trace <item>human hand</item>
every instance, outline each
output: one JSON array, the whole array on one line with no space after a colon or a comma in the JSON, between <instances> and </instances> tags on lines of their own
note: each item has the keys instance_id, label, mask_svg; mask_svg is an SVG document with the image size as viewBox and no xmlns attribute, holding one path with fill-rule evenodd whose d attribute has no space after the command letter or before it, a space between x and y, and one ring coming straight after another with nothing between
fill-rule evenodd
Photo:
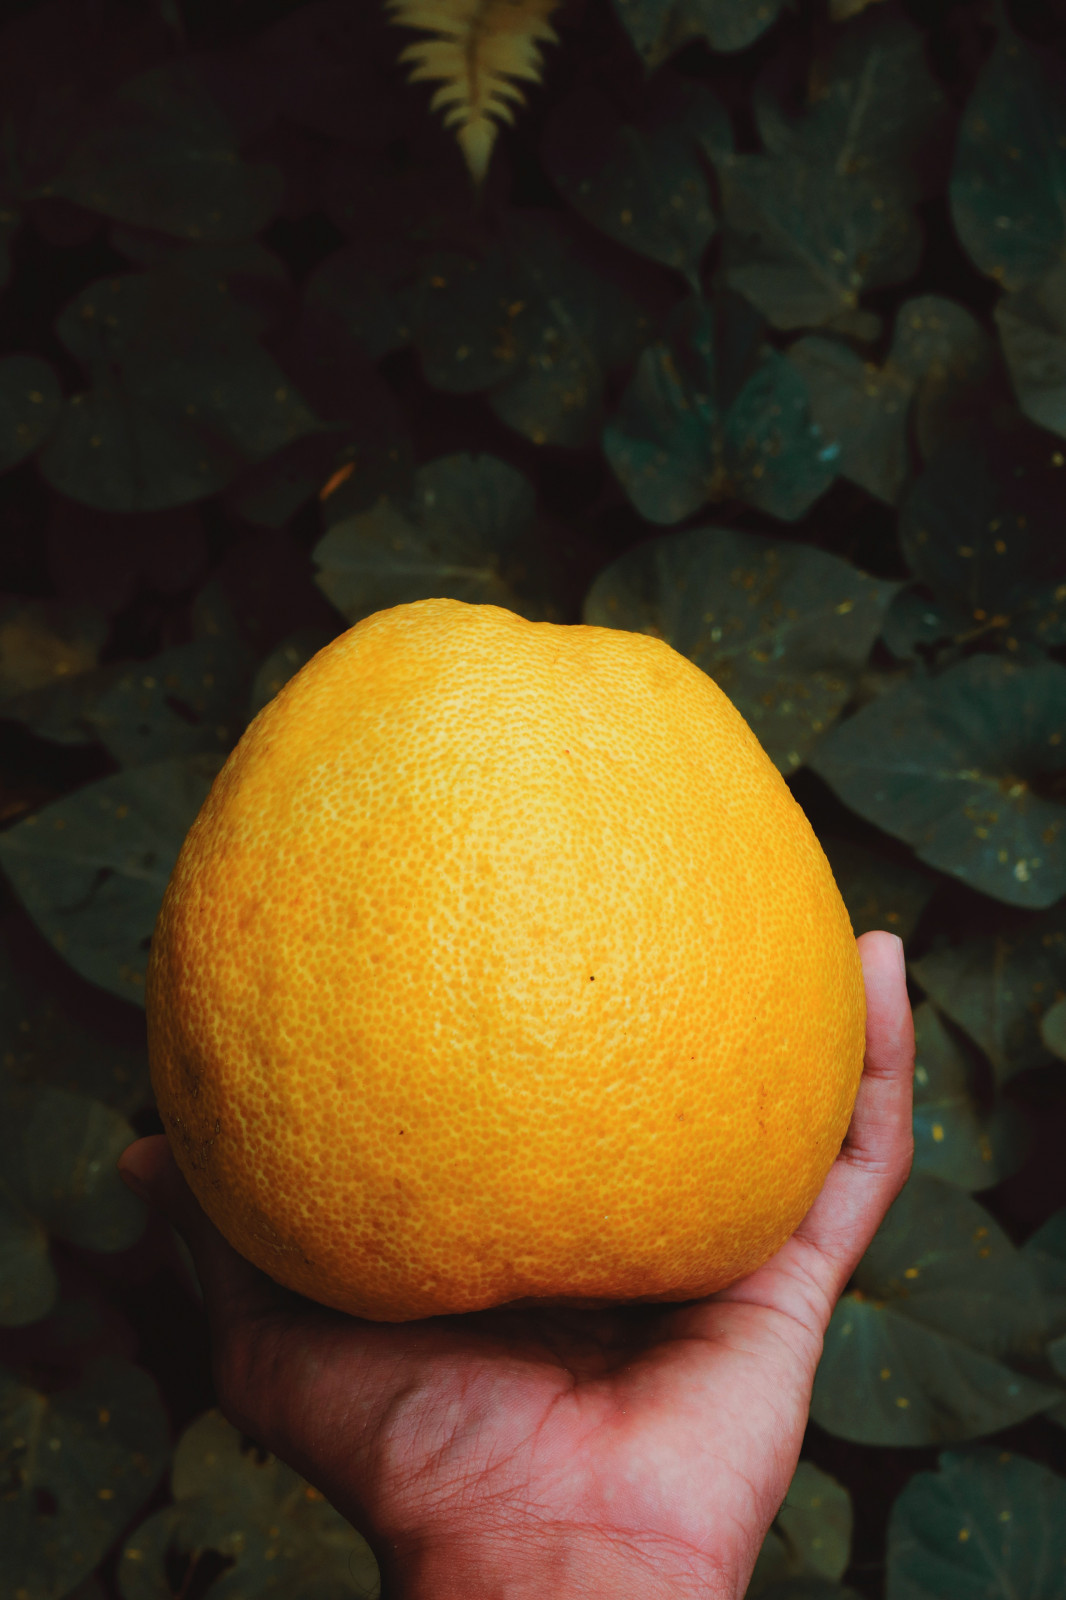
<instances>
[{"instance_id":1,"label":"human hand","mask_svg":"<svg viewBox=\"0 0 1066 1600\"><path fill-rule=\"evenodd\" d=\"M900 941L879 931L859 938L868 1005L866 1064L848 1137L817 1201L789 1242L758 1271L705 1301L586 1312L553 1309L495 1310L403 1324L370 1323L318 1306L280 1287L234 1252L208 1220L182 1179L163 1136L140 1140L123 1154L119 1168L136 1191L160 1208L187 1240L205 1294L219 1403L235 1426L297 1469L364 1533L378 1557L386 1600L523 1600L527 1597L740 1600L762 1541L786 1493L799 1455L816 1367L833 1306L910 1169L913 1040Z\"/></svg>"}]
</instances>

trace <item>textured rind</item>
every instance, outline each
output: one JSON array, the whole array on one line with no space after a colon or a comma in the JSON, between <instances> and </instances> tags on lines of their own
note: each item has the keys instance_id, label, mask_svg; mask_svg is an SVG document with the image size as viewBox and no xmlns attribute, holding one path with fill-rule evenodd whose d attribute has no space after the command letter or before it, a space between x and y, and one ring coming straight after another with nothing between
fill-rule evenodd
<instances>
[{"instance_id":1,"label":"textured rind","mask_svg":"<svg viewBox=\"0 0 1066 1600\"><path fill-rule=\"evenodd\" d=\"M373 614L323 648L257 716L226 763L183 846L153 936L147 993L152 1082L176 1158L207 1213L236 1248L282 1284L357 1316L397 1321L527 1299L686 1299L721 1288L764 1262L797 1226L819 1190L847 1130L862 1067L865 1009L860 965L844 903L806 817L740 715L709 677L659 639L612 629L530 622L499 608L432 599Z\"/></svg>"}]
</instances>

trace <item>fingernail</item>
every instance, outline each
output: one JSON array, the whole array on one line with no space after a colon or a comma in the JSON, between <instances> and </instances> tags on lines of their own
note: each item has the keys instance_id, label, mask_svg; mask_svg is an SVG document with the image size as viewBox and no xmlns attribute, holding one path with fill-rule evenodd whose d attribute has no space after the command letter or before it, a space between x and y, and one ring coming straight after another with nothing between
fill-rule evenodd
<instances>
[{"instance_id":1,"label":"fingernail","mask_svg":"<svg viewBox=\"0 0 1066 1600\"><path fill-rule=\"evenodd\" d=\"M906 960L903 940L899 935L893 934L896 944L897 956L900 972L904 979L906 979Z\"/></svg>"}]
</instances>

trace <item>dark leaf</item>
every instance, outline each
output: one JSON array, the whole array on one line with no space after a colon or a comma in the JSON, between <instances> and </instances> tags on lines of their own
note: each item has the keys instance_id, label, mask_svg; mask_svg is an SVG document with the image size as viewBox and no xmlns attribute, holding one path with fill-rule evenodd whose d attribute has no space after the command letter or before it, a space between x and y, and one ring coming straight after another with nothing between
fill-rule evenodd
<instances>
[{"instance_id":1,"label":"dark leaf","mask_svg":"<svg viewBox=\"0 0 1066 1600\"><path fill-rule=\"evenodd\" d=\"M1066 768L1066 747L1062 735L1062 709L1066 695L1066 668L1053 662L1023 668L1001 658L977 654L931 679L915 678L865 705L825 740L811 758L813 768L858 814L912 845L920 859L1001 900L1029 908L1047 907L1066 892L1066 807L1034 790L1034 782Z\"/></svg>"},{"instance_id":2,"label":"dark leaf","mask_svg":"<svg viewBox=\"0 0 1066 1600\"><path fill-rule=\"evenodd\" d=\"M998 303L995 313L1007 365L1021 410L1038 425L1066 437L1066 265L1052 268L1042 279L1009 295ZM1064 179L1066 183L1066 163L1064 159Z\"/></svg>"},{"instance_id":3,"label":"dark leaf","mask_svg":"<svg viewBox=\"0 0 1066 1600\"><path fill-rule=\"evenodd\" d=\"M588 266L549 215L510 213L504 218L503 239L479 259L443 253L430 256L411 310L415 341L428 380L434 387L461 394L490 389L490 404L496 415L537 444L587 445L593 441L601 421L605 374L633 359L646 322L626 292Z\"/></svg>"},{"instance_id":4,"label":"dark leaf","mask_svg":"<svg viewBox=\"0 0 1066 1600\"><path fill-rule=\"evenodd\" d=\"M582 90L558 107L549 118L543 153L547 171L565 198L585 219L617 241L683 275L698 290L701 258L716 228L707 176L707 158L724 158L731 147L730 121L712 92L690 79L663 80L647 118L640 125L623 121L599 91Z\"/></svg>"},{"instance_id":5,"label":"dark leaf","mask_svg":"<svg viewBox=\"0 0 1066 1600\"><path fill-rule=\"evenodd\" d=\"M1040 1025L1041 1038L1047 1050L1060 1059L1066 1060L1066 997L1056 1001L1041 1018Z\"/></svg>"},{"instance_id":6,"label":"dark leaf","mask_svg":"<svg viewBox=\"0 0 1066 1600\"><path fill-rule=\"evenodd\" d=\"M801 517L832 482L839 445L826 439L812 419L805 381L783 356L761 343L762 325L754 313L731 295L721 295L711 303L695 298L681 302L670 316L662 339L644 349L617 409L604 432L604 451L635 509L651 522L674 524L711 502L736 497L785 521Z\"/></svg>"},{"instance_id":7,"label":"dark leaf","mask_svg":"<svg viewBox=\"0 0 1066 1600\"><path fill-rule=\"evenodd\" d=\"M808 1461L799 1462L784 1502L764 1541L746 1594L751 1600L770 1594L804 1593L821 1594L822 1589L792 1591L791 1581L800 1576L825 1586L831 1594L839 1594L834 1583L849 1565L853 1519L850 1494L840 1483Z\"/></svg>"},{"instance_id":8,"label":"dark leaf","mask_svg":"<svg viewBox=\"0 0 1066 1600\"><path fill-rule=\"evenodd\" d=\"M966 434L989 414L1005 395L1005 384L994 341L967 307L940 295L922 295L906 301L897 316L891 357L899 370L910 376L917 386L911 414L915 437L921 454L928 459L942 445Z\"/></svg>"},{"instance_id":9,"label":"dark leaf","mask_svg":"<svg viewBox=\"0 0 1066 1600\"><path fill-rule=\"evenodd\" d=\"M762 4L747 0L614 0L615 8L634 46L650 70L658 67L690 39L702 37L714 51L729 52L744 50L773 25L784 0L763 0Z\"/></svg>"},{"instance_id":10,"label":"dark leaf","mask_svg":"<svg viewBox=\"0 0 1066 1600\"><path fill-rule=\"evenodd\" d=\"M168 1591L165 1563L168 1552L179 1552L195 1559L207 1550L223 1557L232 1570L219 1589L253 1600L281 1594L294 1600L328 1600L328 1596L368 1600L380 1593L377 1566L366 1542L323 1496L278 1459L243 1447L241 1436L216 1410L200 1416L185 1431L175 1450L171 1480L174 1505L152 1514L127 1540L119 1567L119 1587L125 1600L156 1600Z\"/></svg>"},{"instance_id":11,"label":"dark leaf","mask_svg":"<svg viewBox=\"0 0 1066 1600\"><path fill-rule=\"evenodd\" d=\"M909 470L907 432L910 404L914 388L912 380L889 360L882 368L865 360L844 343L814 335L799 339L789 348L788 359L802 375L810 395L811 413L826 440L840 444L836 464L840 474L889 504L897 503Z\"/></svg>"},{"instance_id":12,"label":"dark leaf","mask_svg":"<svg viewBox=\"0 0 1066 1600\"><path fill-rule=\"evenodd\" d=\"M128 770L85 785L0 834L0 864L27 911L52 946L86 979L141 1005L149 945L163 894L183 841L209 791L222 760L216 756L198 755Z\"/></svg>"},{"instance_id":13,"label":"dark leaf","mask_svg":"<svg viewBox=\"0 0 1066 1600\"><path fill-rule=\"evenodd\" d=\"M943 139L944 98L926 63L923 36L905 17L880 7L835 37L826 58L815 62L809 86L807 114L796 122L786 116L766 91L758 96L756 110L767 155L742 155L723 162L720 169L724 211L723 275L726 282L752 300L775 327L821 326L855 310L862 291L907 279L919 263L923 236L910 207L926 188L930 153Z\"/></svg>"},{"instance_id":14,"label":"dark leaf","mask_svg":"<svg viewBox=\"0 0 1066 1600\"><path fill-rule=\"evenodd\" d=\"M777 543L759 535L718 528L699 528L653 539L627 552L599 575L585 600L584 621L663 638L712 677L736 705L776 764L787 773L797 768L843 707L868 656L894 585L870 578L836 556L802 544Z\"/></svg>"},{"instance_id":15,"label":"dark leaf","mask_svg":"<svg viewBox=\"0 0 1066 1600\"><path fill-rule=\"evenodd\" d=\"M383 608L435 596L499 605L526 613L502 572L510 548L530 529L536 511L533 490L520 472L493 456L445 456L418 469L409 498L397 501L383 496L372 509L336 521L314 549L318 585L350 624Z\"/></svg>"},{"instance_id":16,"label":"dark leaf","mask_svg":"<svg viewBox=\"0 0 1066 1600\"><path fill-rule=\"evenodd\" d=\"M948 1032L932 1004L926 1000L915 1009L914 1019L917 1045L914 1096L914 1168L972 1191L989 1188L1017 1169L1026 1154L1025 1125L1015 1108L1006 1103L988 1111L980 1105L977 1067Z\"/></svg>"},{"instance_id":17,"label":"dark leaf","mask_svg":"<svg viewBox=\"0 0 1066 1600\"><path fill-rule=\"evenodd\" d=\"M244 239L264 228L280 208L284 185L279 171L270 165L245 163L237 151L234 133L195 59L182 58L133 77L94 109L60 172L44 190L125 223L189 239L218 240Z\"/></svg>"},{"instance_id":18,"label":"dark leaf","mask_svg":"<svg viewBox=\"0 0 1066 1600\"><path fill-rule=\"evenodd\" d=\"M870 930L883 929L896 934L906 943L912 934L935 888L934 876L915 864L884 856L852 841L830 835L819 839L831 866L857 937Z\"/></svg>"},{"instance_id":19,"label":"dark leaf","mask_svg":"<svg viewBox=\"0 0 1066 1600\"><path fill-rule=\"evenodd\" d=\"M36 356L19 354L0 357L0 472L7 471L37 448L50 432L60 412L62 396L59 380L52 365Z\"/></svg>"},{"instance_id":20,"label":"dark leaf","mask_svg":"<svg viewBox=\"0 0 1066 1600\"><path fill-rule=\"evenodd\" d=\"M891 1510L887 1544L887 1600L1047 1600L1066 1598L1066 1481L1040 1464L985 1445L963 1452L945 1452L939 1457L938 1472L922 1471L910 1479Z\"/></svg>"},{"instance_id":21,"label":"dark leaf","mask_svg":"<svg viewBox=\"0 0 1066 1600\"><path fill-rule=\"evenodd\" d=\"M17 959L23 936L22 920L13 913L0 928L0 1036L5 1042L0 1067L0 1084L6 1079L17 1084L54 1087L98 1101L127 1117L152 1103L147 1056L143 1039L135 1044L84 1019L81 1008L74 1009L53 981L44 981Z\"/></svg>"},{"instance_id":22,"label":"dark leaf","mask_svg":"<svg viewBox=\"0 0 1066 1600\"><path fill-rule=\"evenodd\" d=\"M914 1446L971 1438L1009 1426L1054 1404L1057 1391L1014 1372L1006 1361L1033 1359L1043 1346L1043 1302L1031 1263L1015 1248L989 1214L959 1188L918 1172L908 1181L856 1271L852 1287L835 1308L816 1377L811 1412L813 1420L837 1436L867 1445Z\"/></svg>"},{"instance_id":23,"label":"dark leaf","mask_svg":"<svg viewBox=\"0 0 1066 1600\"><path fill-rule=\"evenodd\" d=\"M167 270L96 281L78 295L57 319L58 336L89 372L92 388L68 400L38 460L50 485L73 498L108 511L157 510L200 499L226 486L249 461L259 459L320 425L255 338L253 316L217 287Z\"/></svg>"},{"instance_id":24,"label":"dark leaf","mask_svg":"<svg viewBox=\"0 0 1066 1600\"><path fill-rule=\"evenodd\" d=\"M243 731L249 690L255 667L253 652L240 635L220 584L214 582L198 596L193 613L194 637L151 658L126 665L124 672L90 708L86 719L103 745L122 766L133 767L203 752L227 754Z\"/></svg>"},{"instance_id":25,"label":"dark leaf","mask_svg":"<svg viewBox=\"0 0 1066 1600\"><path fill-rule=\"evenodd\" d=\"M914 576L931 590L951 636L965 640L992 634L1016 650L1019 640L1030 640L1045 648L1066 642L1066 544L1060 536L1062 507L1066 491L1065 457L1033 430L1008 434L986 427L940 450L913 484L901 508L899 543Z\"/></svg>"},{"instance_id":26,"label":"dark leaf","mask_svg":"<svg viewBox=\"0 0 1066 1600\"><path fill-rule=\"evenodd\" d=\"M106 618L90 606L69 602L13 597L0 601L0 708L5 716L11 715L7 702L88 672L95 667L109 631Z\"/></svg>"},{"instance_id":27,"label":"dark leaf","mask_svg":"<svg viewBox=\"0 0 1066 1600\"><path fill-rule=\"evenodd\" d=\"M951 213L959 238L977 266L1012 290L1032 283L1063 259L1066 245L1066 79L1063 67L1004 28L994 52L981 71L962 118L950 188Z\"/></svg>"},{"instance_id":28,"label":"dark leaf","mask_svg":"<svg viewBox=\"0 0 1066 1600\"><path fill-rule=\"evenodd\" d=\"M164 1468L168 1446L166 1415L156 1385L146 1372L124 1361L106 1359L94 1364L78 1387L48 1394L22 1384L13 1374L0 1369L0 1451L6 1464L5 1492L0 1501L0 1588L6 1594L36 1600L61 1600L94 1569L113 1540L150 1495Z\"/></svg>"},{"instance_id":29,"label":"dark leaf","mask_svg":"<svg viewBox=\"0 0 1066 1600\"><path fill-rule=\"evenodd\" d=\"M1066 996L1066 907L1029 918L1019 926L1006 927L994 936L932 949L910 966L915 977L937 1006L970 1035L990 1059L999 1082L1004 1082L1019 1072L1046 1064L1052 1058L1040 1035L1040 1018L1052 1003Z\"/></svg>"}]
</instances>

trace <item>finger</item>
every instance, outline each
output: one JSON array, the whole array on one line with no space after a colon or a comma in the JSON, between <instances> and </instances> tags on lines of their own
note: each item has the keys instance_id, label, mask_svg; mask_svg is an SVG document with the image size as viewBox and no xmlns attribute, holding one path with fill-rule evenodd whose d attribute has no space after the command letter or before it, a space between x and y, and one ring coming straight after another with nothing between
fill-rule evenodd
<instances>
[{"instance_id":1,"label":"finger","mask_svg":"<svg viewBox=\"0 0 1066 1600\"><path fill-rule=\"evenodd\" d=\"M794 1235L764 1268L723 1292L721 1298L771 1305L824 1332L831 1310L908 1175L913 1155L912 1102L914 1031L907 991L902 942L895 935L879 931L866 933L857 941L866 987L867 1013L865 1063L848 1134L819 1196Z\"/></svg>"},{"instance_id":2,"label":"finger","mask_svg":"<svg viewBox=\"0 0 1066 1600\"><path fill-rule=\"evenodd\" d=\"M284 1308L289 1298L286 1292L232 1248L204 1212L176 1164L165 1135L153 1135L134 1142L119 1156L118 1171L128 1186L144 1200L162 1212L186 1242L193 1259L216 1341L228 1336L236 1322Z\"/></svg>"}]
</instances>

